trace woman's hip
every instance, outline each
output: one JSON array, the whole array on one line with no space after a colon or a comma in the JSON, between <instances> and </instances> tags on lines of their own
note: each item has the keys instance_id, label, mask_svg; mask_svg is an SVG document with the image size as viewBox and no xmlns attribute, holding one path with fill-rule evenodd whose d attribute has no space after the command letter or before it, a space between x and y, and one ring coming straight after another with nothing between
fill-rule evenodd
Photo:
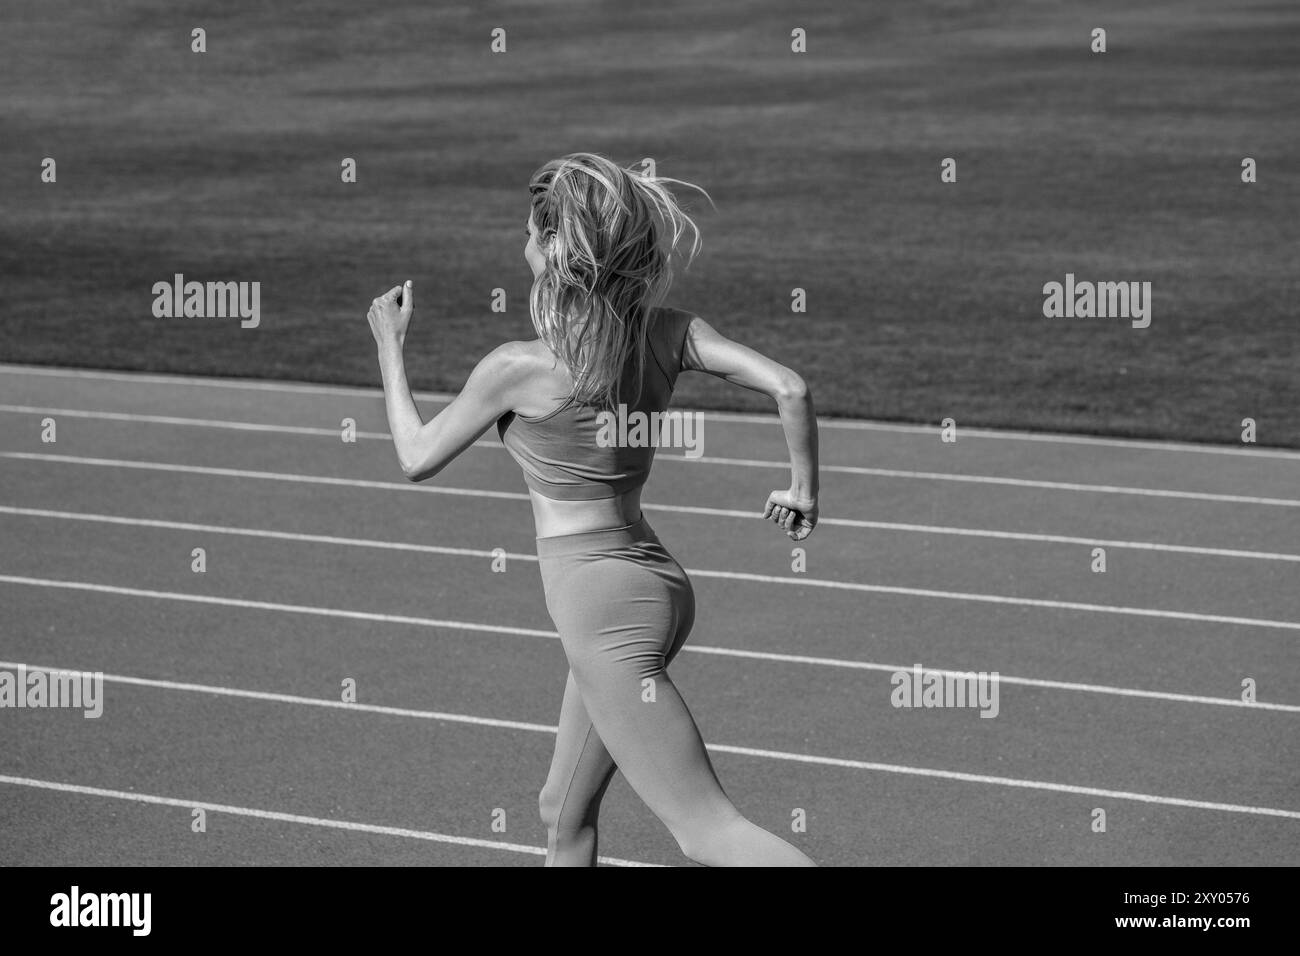
<instances>
[{"instance_id":1,"label":"woman's hip","mask_svg":"<svg viewBox=\"0 0 1300 956\"><path fill-rule=\"evenodd\" d=\"M592 639L669 641L683 623L693 617L694 593L686 573L659 540L644 518L621 528L537 539L538 556L548 609L562 637L571 636Z\"/></svg>"}]
</instances>

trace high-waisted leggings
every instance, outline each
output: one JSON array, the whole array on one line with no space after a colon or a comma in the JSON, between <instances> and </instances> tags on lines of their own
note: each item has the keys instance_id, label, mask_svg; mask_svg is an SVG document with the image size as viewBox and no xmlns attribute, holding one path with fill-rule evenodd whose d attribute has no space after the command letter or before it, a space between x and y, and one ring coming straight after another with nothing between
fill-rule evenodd
<instances>
[{"instance_id":1,"label":"high-waisted leggings","mask_svg":"<svg viewBox=\"0 0 1300 956\"><path fill-rule=\"evenodd\" d=\"M689 635L694 619L694 594L688 577L643 519L622 528L536 539L548 610L559 633L570 667L560 715L558 737L549 775L539 800L548 835L547 865L595 866L599 804L616 770L621 770L631 787L670 831L687 857L706 865L813 865L809 859L792 845L749 822L726 796L712 767L699 730L666 669Z\"/></svg>"}]
</instances>

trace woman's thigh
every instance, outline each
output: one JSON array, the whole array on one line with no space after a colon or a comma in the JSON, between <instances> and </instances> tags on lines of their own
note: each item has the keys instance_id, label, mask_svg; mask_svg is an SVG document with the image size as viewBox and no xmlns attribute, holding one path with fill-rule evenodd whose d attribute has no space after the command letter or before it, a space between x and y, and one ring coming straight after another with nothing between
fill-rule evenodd
<instances>
[{"instance_id":1,"label":"woman's thigh","mask_svg":"<svg viewBox=\"0 0 1300 956\"><path fill-rule=\"evenodd\" d=\"M697 725L665 668L669 656L679 648L694 614L688 581L660 565L644 569L631 561L609 560L588 562L580 574L567 577L565 593L552 593L549 601L583 705L603 745L635 791L674 832L689 824L736 814L715 776Z\"/></svg>"}]
</instances>

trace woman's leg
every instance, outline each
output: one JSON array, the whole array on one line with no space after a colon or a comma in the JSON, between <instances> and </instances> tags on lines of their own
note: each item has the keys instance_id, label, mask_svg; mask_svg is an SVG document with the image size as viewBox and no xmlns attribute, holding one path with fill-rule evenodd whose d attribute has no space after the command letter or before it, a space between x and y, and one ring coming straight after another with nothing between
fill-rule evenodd
<instances>
[{"instance_id":1,"label":"woman's leg","mask_svg":"<svg viewBox=\"0 0 1300 956\"><path fill-rule=\"evenodd\" d=\"M547 866L595 866L598 851L597 820L600 803L616 769L616 765L593 728L571 672L567 679L554 754L547 780L539 799L541 815L547 829Z\"/></svg>"},{"instance_id":2,"label":"woman's leg","mask_svg":"<svg viewBox=\"0 0 1300 956\"><path fill-rule=\"evenodd\" d=\"M547 866L595 866L598 854L598 817L600 805L617 767L593 726L571 671L566 682L555 749L547 780L539 799L541 815L547 830ZM687 607L679 607L679 624L664 661L671 662L689 635L694 615L693 594Z\"/></svg>"},{"instance_id":3,"label":"woman's leg","mask_svg":"<svg viewBox=\"0 0 1300 956\"><path fill-rule=\"evenodd\" d=\"M617 767L593 726L571 672L567 679L560 715L556 745L547 779L539 798L541 816L547 830L547 866L595 866L598 854L598 817L600 805ZM669 663L685 642L693 621L693 600L665 656Z\"/></svg>"},{"instance_id":4,"label":"woman's leg","mask_svg":"<svg viewBox=\"0 0 1300 956\"><path fill-rule=\"evenodd\" d=\"M593 658L575 668L574 676L597 733L636 793L667 826L686 855L697 862L710 866L811 865L811 861L798 849L745 819L724 793L712 767L695 722L666 670L647 675L655 681L655 701L642 701L639 679L629 682L625 670Z\"/></svg>"},{"instance_id":5,"label":"woman's leg","mask_svg":"<svg viewBox=\"0 0 1300 956\"><path fill-rule=\"evenodd\" d=\"M665 555L653 571L636 561L613 559L585 562L580 575L569 575L548 599L570 663L571 678L602 745L638 795L667 826L688 858L707 865L815 865L797 848L745 819L722 790L695 722L665 668L668 656L682 646L693 615L693 596L683 571Z\"/></svg>"}]
</instances>

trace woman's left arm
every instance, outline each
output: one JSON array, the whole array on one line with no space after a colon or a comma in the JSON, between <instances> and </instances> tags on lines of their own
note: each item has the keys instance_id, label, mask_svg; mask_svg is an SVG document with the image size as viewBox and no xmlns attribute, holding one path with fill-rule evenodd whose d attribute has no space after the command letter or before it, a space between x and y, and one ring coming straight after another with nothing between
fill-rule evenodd
<instances>
[{"instance_id":1,"label":"woman's left arm","mask_svg":"<svg viewBox=\"0 0 1300 956\"><path fill-rule=\"evenodd\" d=\"M390 429L403 474L412 481L420 481L436 475L475 441L504 414L512 409L526 372L525 353L521 343L506 343L485 356L476 366L459 395L428 423L422 420L411 393L404 364L403 347L413 308L413 289L409 281L374 300L367 316L376 341Z\"/></svg>"}]
</instances>

